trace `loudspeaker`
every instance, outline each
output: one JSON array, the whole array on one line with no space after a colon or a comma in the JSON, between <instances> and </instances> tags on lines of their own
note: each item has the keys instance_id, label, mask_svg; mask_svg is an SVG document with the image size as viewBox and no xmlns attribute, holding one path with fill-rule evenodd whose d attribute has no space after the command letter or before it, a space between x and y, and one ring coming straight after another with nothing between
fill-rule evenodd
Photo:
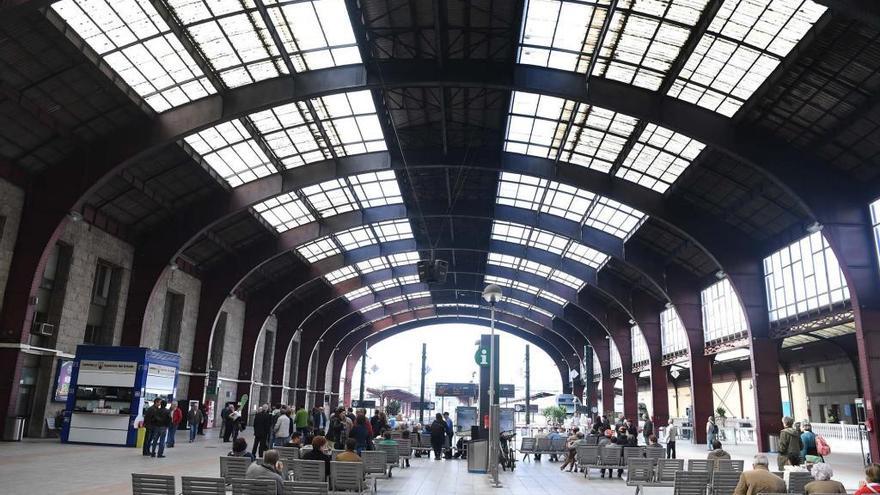
<instances>
[{"instance_id":1,"label":"loudspeaker","mask_svg":"<svg viewBox=\"0 0 880 495\"><path fill-rule=\"evenodd\" d=\"M448 272L448 263L444 260L420 260L417 264L417 268L420 282L425 283L444 283Z\"/></svg>"}]
</instances>

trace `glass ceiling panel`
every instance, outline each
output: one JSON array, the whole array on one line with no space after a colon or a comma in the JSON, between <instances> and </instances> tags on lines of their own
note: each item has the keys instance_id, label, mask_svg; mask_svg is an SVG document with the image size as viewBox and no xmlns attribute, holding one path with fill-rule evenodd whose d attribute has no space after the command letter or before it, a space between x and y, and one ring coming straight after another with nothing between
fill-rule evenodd
<instances>
[{"instance_id":1,"label":"glass ceiling panel","mask_svg":"<svg viewBox=\"0 0 880 495\"><path fill-rule=\"evenodd\" d=\"M384 171L380 172L372 172L349 177L354 192L362 207L364 208L389 205L390 204L402 203L402 197L396 177L395 172L391 171Z\"/></svg>"},{"instance_id":2,"label":"glass ceiling panel","mask_svg":"<svg viewBox=\"0 0 880 495\"><path fill-rule=\"evenodd\" d=\"M579 278L562 271L540 263L514 256L490 252L488 255L487 262L492 265L500 266L512 269L516 271L524 271L546 279L552 280L578 290L584 286L585 282Z\"/></svg>"},{"instance_id":3,"label":"glass ceiling panel","mask_svg":"<svg viewBox=\"0 0 880 495\"><path fill-rule=\"evenodd\" d=\"M306 243L296 248L299 253L308 261L312 263L328 257L358 248L375 244L380 241L376 233L376 228L392 229L399 239L412 238L412 233L408 219L383 222L350 229L323 237L311 242Z\"/></svg>"},{"instance_id":4,"label":"glass ceiling panel","mask_svg":"<svg viewBox=\"0 0 880 495\"><path fill-rule=\"evenodd\" d=\"M622 368L621 358L616 344L613 339L609 339L610 357L610 370L612 371L617 370Z\"/></svg>"},{"instance_id":5,"label":"glass ceiling panel","mask_svg":"<svg viewBox=\"0 0 880 495\"><path fill-rule=\"evenodd\" d=\"M361 297L371 294L371 289L367 286L368 287L362 287L354 290L347 293L342 296L343 297L350 302Z\"/></svg>"},{"instance_id":6,"label":"glass ceiling panel","mask_svg":"<svg viewBox=\"0 0 880 495\"><path fill-rule=\"evenodd\" d=\"M494 283L500 286L522 291L529 294L533 294L559 305L564 305L568 302L561 297L545 289L543 289L518 281L492 275L486 275L484 278L486 284Z\"/></svg>"},{"instance_id":7,"label":"glass ceiling panel","mask_svg":"<svg viewBox=\"0 0 880 495\"><path fill-rule=\"evenodd\" d=\"M543 95L514 91L509 112L505 142L505 151L529 155L544 158L555 158L563 139L565 128L575 105L574 101Z\"/></svg>"},{"instance_id":8,"label":"glass ceiling panel","mask_svg":"<svg viewBox=\"0 0 880 495\"><path fill-rule=\"evenodd\" d=\"M688 351L688 343L686 331L678 315L677 311L673 308L669 308L660 313L661 337L661 347L663 356L671 355Z\"/></svg>"},{"instance_id":9,"label":"glass ceiling panel","mask_svg":"<svg viewBox=\"0 0 880 495\"><path fill-rule=\"evenodd\" d=\"M545 250L554 254L560 255L586 265L594 269L598 269L607 261L608 256L600 252L571 239L540 229L520 224L495 220L493 222L491 238L495 240L503 241Z\"/></svg>"},{"instance_id":10,"label":"glass ceiling panel","mask_svg":"<svg viewBox=\"0 0 880 495\"><path fill-rule=\"evenodd\" d=\"M632 133L637 123L637 119L624 114L601 108L580 103L575 106L575 116L562 153L560 159L564 161L606 173L610 171L614 162L623 150L626 142Z\"/></svg>"},{"instance_id":11,"label":"glass ceiling panel","mask_svg":"<svg viewBox=\"0 0 880 495\"><path fill-rule=\"evenodd\" d=\"M350 266L346 266L339 269L333 271L325 275L324 277L327 281L333 285L337 284L341 282L352 278L358 275L354 267Z\"/></svg>"},{"instance_id":12,"label":"glass ceiling panel","mask_svg":"<svg viewBox=\"0 0 880 495\"><path fill-rule=\"evenodd\" d=\"M330 236L328 236L300 246L296 248L297 252L307 260L308 262L313 263L322 259L341 253L340 249Z\"/></svg>"},{"instance_id":13,"label":"glass ceiling panel","mask_svg":"<svg viewBox=\"0 0 880 495\"><path fill-rule=\"evenodd\" d=\"M361 59L345 5L343 0L324 0L311 2L267 0L268 13L278 31L285 49L291 57L295 70L299 72L343 65L360 63ZM278 3L281 7L271 6Z\"/></svg>"},{"instance_id":14,"label":"glass ceiling panel","mask_svg":"<svg viewBox=\"0 0 880 495\"><path fill-rule=\"evenodd\" d=\"M632 362L634 365L641 362L646 362L650 360L647 344L639 327L636 325L631 327L631 350Z\"/></svg>"},{"instance_id":15,"label":"glass ceiling panel","mask_svg":"<svg viewBox=\"0 0 880 495\"><path fill-rule=\"evenodd\" d=\"M825 11L825 7L816 4L809 0L725 0L694 52L689 58L668 94L731 117L769 76L782 60L802 38Z\"/></svg>"},{"instance_id":16,"label":"glass ceiling panel","mask_svg":"<svg viewBox=\"0 0 880 495\"><path fill-rule=\"evenodd\" d=\"M705 147L703 143L654 124L648 124L617 171L617 176L654 190L662 194L670 187Z\"/></svg>"},{"instance_id":17,"label":"glass ceiling panel","mask_svg":"<svg viewBox=\"0 0 880 495\"><path fill-rule=\"evenodd\" d=\"M302 189L302 193L307 201L313 206L321 218L326 218L350 211L358 209L354 194L345 179L334 179L311 186Z\"/></svg>"},{"instance_id":18,"label":"glass ceiling panel","mask_svg":"<svg viewBox=\"0 0 880 495\"><path fill-rule=\"evenodd\" d=\"M810 333L817 336L825 338L832 338L856 333L854 322L853 322L843 324L812 331Z\"/></svg>"},{"instance_id":19,"label":"glass ceiling panel","mask_svg":"<svg viewBox=\"0 0 880 495\"><path fill-rule=\"evenodd\" d=\"M258 212L262 218L275 228L279 233L301 225L315 221L315 219L308 210L304 202L292 193L287 193L275 197L258 204L253 208Z\"/></svg>"},{"instance_id":20,"label":"glass ceiling panel","mask_svg":"<svg viewBox=\"0 0 880 495\"><path fill-rule=\"evenodd\" d=\"M507 172L503 172L500 178L496 203L547 213L590 226L627 240L637 229L646 218L645 214L615 201L575 187L531 176Z\"/></svg>"},{"instance_id":21,"label":"glass ceiling panel","mask_svg":"<svg viewBox=\"0 0 880 495\"><path fill-rule=\"evenodd\" d=\"M330 142L329 144L338 156L346 156L379 151L383 151L387 149L379 120L377 116L371 92L366 90L362 91L331 95L312 99L312 103Z\"/></svg>"},{"instance_id":22,"label":"glass ceiling panel","mask_svg":"<svg viewBox=\"0 0 880 495\"><path fill-rule=\"evenodd\" d=\"M183 139L193 150L200 154L206 164L232 187L236 187L275 172L275 168L246 129L239 120L232 120L188 136Z\"/></svg>"},{"instance_id":23,"label":"glass ceiling panel","mask_svg":"<svg viewBox=\"0 0 880 495\"><path fill-rule=\"evenodd\" d=\"M402 199L394 171L384 171L382 172L373 172L345 178L334 179L315 185L303 188L301 192L322 218L325 218L349 211L364 208L391 204L402 203Z\"/></svg>"},{"instance_id":24,"label":"glass ceiling panel","mask_svg":"<svg viewBox=\"0 0 880 495\"><path fill-rule=\"evenodd\" d=\"M728 339L733 340L747 335L748 327L744 312L738 297L734 291L729 279L725 278L703 290L701 294L704 331L704 339L706 343Z\"/></svg>"},{"instance_id":25,"label":"glass ceiling panel","mask_svg":"<svg viewBox=\"0 0 880 495\"><path fill-rule=\"evenodd\" d=\"M215 89L150 3L130 0L64 0L53 3L51 7L123 80L158 113L214 93Z\"/></svg>"},{"instance_id":26,"label":"glass ceiling panel","mask_svg":"<svg viewBox=\"0 0 880 495\"><path fill-rule=\"evenodd\" d=\"M313 124L304 102L295 102L248 115L255 127L262 135L266 143L283 165L288 169L329 158L325 151L321 150L315 137L319 132Z\"/></svg>"},{"instance_id":27,"label":"glass ceiling panel","mask_svg":"<svg viewBox=\"0 0 880 495\"><path fill-rule=\"evenodd\" d=\"M599 50L593 74L654 90L658 88L698 19L708 0L624 0L619 3L612 16L608 32ZM585 1L544 1L529 1L517 60L521 63L584 73L588 70L590 61L596 54L602 27L608 14L609 0Z\"/></svg>"}]
</instances>

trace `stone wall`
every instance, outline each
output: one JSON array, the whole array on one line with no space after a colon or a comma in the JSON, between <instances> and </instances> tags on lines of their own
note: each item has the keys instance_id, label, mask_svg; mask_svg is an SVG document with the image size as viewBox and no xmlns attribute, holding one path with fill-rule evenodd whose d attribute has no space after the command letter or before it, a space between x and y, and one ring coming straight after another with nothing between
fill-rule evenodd
<instances>
[{"instance_id":1,"label":"stone wall","mask_svg":"<svg viewBox=\"0 0 880 495\"><path fill-rule=\"evenodd\" d=\"M5 218L0 229L0 309L2 311L4 295L18 230L24 199L24 191L5 180L0 179L0 216Z\"/></svg>"}]
</instances>

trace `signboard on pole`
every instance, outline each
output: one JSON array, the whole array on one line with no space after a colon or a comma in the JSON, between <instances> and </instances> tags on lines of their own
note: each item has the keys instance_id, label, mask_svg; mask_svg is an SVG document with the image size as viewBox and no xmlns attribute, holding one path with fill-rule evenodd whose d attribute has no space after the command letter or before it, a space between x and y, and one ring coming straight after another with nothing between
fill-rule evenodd
<instances>
[{"instance_id":1,"label":"signboard on pole","mask_svg":"<svg viewBox=\"0 0 880 495\"><path fill-rule=\"evenodd\" d=\"M476 397L477 393L477 385L473 383L457 383L437 382L435 388L435 397Z\"/></svg>"},{"instance_id":2,"label":"signboard on pole","mask_svg":"<svg viewBox=\"0 0 880 495\"><path fill-rule=\"evenodd\" d=\"M514 411L518 413L524 413L526 409L524 404L514 404ZM538 413L539 409L537 404L530 404L529 407L529 411L533 413Z\"/></svg>"},{"instance_id":3,"label":"signboard on pole","mask_svg":"<svg viewBox=\"0 0 880 495\"><path fill-rule=\"evenodd\" d=\"M499 394L499 398L514 398L515 394L515 386L512 384L500 384Z\"/></svg>"},{"instance_id":4,"label":"signboard on pole","mask_svg":"<svg viewBox=\"0 0 880 495\"><path fill-rule=\"evenodd\" d=\"M413 410L424 410L431 411L435 410L435 402L421 402L415 401L410 403Z\"/></svg>"},{"instance_id":5,"label":"signboard on pole","mask_svg":"<svg viewBox=\"0 0 880 495\"><path fill-rule=\"evenodd\" d=\"M351 408L376 409L376 400L362 400L364 401L356 400L352 400Z\"/></svg>"}]
</instances>

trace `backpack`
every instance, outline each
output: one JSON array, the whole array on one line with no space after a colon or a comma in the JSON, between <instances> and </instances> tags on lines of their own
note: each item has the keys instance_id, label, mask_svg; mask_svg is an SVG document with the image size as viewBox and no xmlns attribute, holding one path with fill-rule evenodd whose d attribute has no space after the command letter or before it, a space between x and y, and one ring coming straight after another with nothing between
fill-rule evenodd
<instances>
[{"instance_id":1,"label":"backpack","mask_svg":"<svg viewBox=\"0 0 880 495\"><path fill-rule=\"evenodd\" d=\"M828 456L831 452L830 446L824 438L823 436L817 434L816 439L816 445L817 453L821 456Z\"/></svg>"}]
</instances>

